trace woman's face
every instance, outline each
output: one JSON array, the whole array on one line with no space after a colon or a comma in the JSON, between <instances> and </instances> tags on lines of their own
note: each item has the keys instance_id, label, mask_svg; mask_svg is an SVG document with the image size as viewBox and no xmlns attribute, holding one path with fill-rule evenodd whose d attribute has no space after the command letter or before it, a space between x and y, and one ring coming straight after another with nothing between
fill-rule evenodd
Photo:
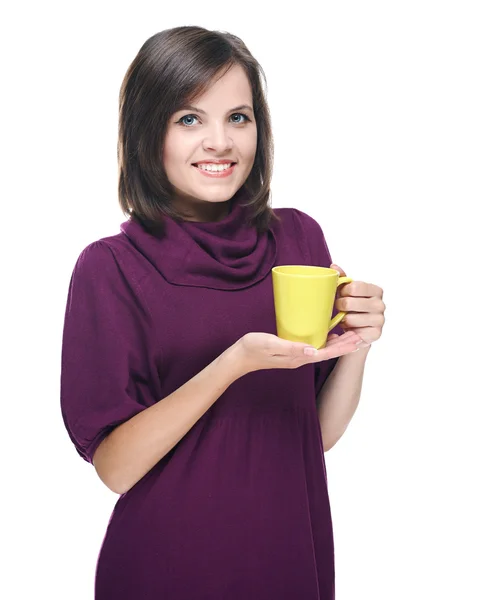
<instances>
[{"instance_id":1,"label":"woman's face","mask_svg":"<svg viewBox=\"0 0 496 600\"><path fill-rule=\"evenodd\" d=\"M220 219L229 212L228 201L241 187L246 180L254 164L257 142L257 128L253 111L252 93L249 81L242 67L235 65L205 93L194 101L194 107L185 107L173 114L168 124L164 142L163 162L166 174L175 191L174 205L190 220L199 221L214 221ZM236 162L232 174L225 177L216 178L205 175L193 164L199 161L224 159Z\"/></svg>"}]
</instances>

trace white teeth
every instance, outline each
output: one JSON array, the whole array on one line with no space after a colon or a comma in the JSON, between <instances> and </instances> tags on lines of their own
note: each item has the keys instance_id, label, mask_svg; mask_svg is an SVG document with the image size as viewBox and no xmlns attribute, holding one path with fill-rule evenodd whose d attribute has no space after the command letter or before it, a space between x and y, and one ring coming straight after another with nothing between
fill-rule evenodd
<instances>
[{"instance_id":1,"label":"white teeth","mask_svg":"<svg viewBox=\"0 0 496 600\"><path fill-rule=\"evenodd\" d=\"M221 164L212 164L208 163L206 164L201 164L197 165L197 169L198 168L209 171L222 171L227 169L231 167L231 163Z\"/></svg>"}]
</instances>

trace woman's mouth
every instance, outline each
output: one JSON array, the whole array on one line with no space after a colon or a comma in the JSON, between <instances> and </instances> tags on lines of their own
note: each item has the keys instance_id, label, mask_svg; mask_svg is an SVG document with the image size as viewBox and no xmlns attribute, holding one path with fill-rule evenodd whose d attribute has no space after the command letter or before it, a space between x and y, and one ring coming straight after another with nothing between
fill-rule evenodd
<instances>
[{"instance_id":1,"label":"woman's mouth","mask_svg":"<svg viewBox=\"0 0 496 600\"><path fill-rule=\"evenodd\" d=\"M232 174L234 170L237 163L232 163L229 165L221 165L220 168L217 166L209 170L197 164L193 164L192 166L203 175L208 177L219 178L227 177Z\"/></svg>"}]
</instances>

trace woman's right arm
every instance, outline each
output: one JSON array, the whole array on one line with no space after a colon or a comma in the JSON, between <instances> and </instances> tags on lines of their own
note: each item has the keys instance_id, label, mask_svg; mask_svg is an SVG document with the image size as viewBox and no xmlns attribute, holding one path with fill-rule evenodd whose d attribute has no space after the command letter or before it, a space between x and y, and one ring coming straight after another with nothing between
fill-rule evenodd
<instances>
[{"instance_id":1,"label":"woman's right arm","mask_svg":"<svg viewBox=\"0 0 496 600\"><path fill-rule=\"evenodd\" d=\"M315 356L308 357L303 351L307 344L288 341L264 332L251 332L242 337L196 375L171 394L134 416L117 427L100 443L93 456L93 463L100 478L111 490L119 494L125 493L158 463L183 437L233 382L245 374L263 369L285 368L294 369L309 363L325 360L355 351L357 342L362 340L352 331L329 341Z\"/></svg>"},{"instance_id":2,"label":"woman's right arm","mask_svg":"<svg viewBox=\"0 0 496 600\"><path fill-rule=\"evenodd\" d=\"M116 493L123 494L131 488L163 458L184 436L234 381L245 373L238 358L237 343L227 349L197 374L172 393L118 426L100 443L93 456L93 464L100 478L107 487Z\"/></svg>"}]
</instances>

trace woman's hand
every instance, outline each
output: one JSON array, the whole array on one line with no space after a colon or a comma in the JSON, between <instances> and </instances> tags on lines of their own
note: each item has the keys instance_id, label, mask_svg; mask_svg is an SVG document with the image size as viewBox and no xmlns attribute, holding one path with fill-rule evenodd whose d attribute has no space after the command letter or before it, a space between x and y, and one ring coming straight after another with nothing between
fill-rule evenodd
<instances>
[{"instance_id":1,"label":"woman's hand","mask_svg":"<svg viewBox=\"0 0 496 600\"><path fill-rule=\"evenodd\" d=\"M335 335L332 339L328 340L326 346L310 356L304 353L304 348L312 348L308 344L304 343L285 340L276 335L263 332L249 332L236 342L237 352L237 359L240 364L240 369L243 374L258 370L280 368L294 369L306 364L318 362L353 352L357 349L356 343L363 341L355 332L348 332L340 336Z\"/></svg>"},{"instance_id":2,"label":"woman's hand","mask_svg":"<svg viewBox=\"0 0 496 600\"><path fill-rule=\"evenodd\" d=\"M336 295L335 306L339 311L344 311L348 313L339 324L346 333L355 332L363 341L357 348L368 347L380 338L385 321L384 311L386 307L383 301L383 290L379 286L359 281L354 281L338 287ZM338 271L341 276L347 276L345 272L337 265L333 263L329 266ZM328 338L330 340L342 337L331 333Z\"/></svg>"}]
</instances>

